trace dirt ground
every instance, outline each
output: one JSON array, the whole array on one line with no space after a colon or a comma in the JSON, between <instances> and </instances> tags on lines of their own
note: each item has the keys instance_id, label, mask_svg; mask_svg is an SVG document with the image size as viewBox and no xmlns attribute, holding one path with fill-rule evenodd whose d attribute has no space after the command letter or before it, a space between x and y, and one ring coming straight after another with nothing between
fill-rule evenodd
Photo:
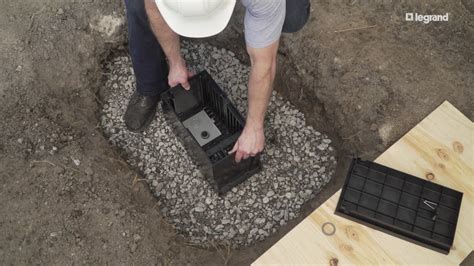
<instances>
[{"instance_id":1,"label":"dirt ground","mask_svg":"<svg viewBox=\"0 0 474 266\"><path fill-rule=\"evenodd\" d=\"M96 96L102 82L101 63L115 51L122 52L126 49L123 4L119 1L68 0L8 1L0 0L0 132L0 264L191 264L208 265L229 263L234 265L249 264L295 225L304 215L284 227L277 234L253 247L237 250L218 247L214 250L204 250L187 244L161 217L155 201L136 172L127 165L121 156L121 151L108 144L97 125L100 99ZM349 156L355 154L372 160L441 103L447 99L469 117L473 119L474 55L474 5L472 1L426 1L317 0L312 2L312 15L309 24L300 33L284 36L279 54L280 66L276 89L304 112L311 125L335 138L338 151L339 169L332 181L321 194L305 207L305 213L309 213L340 187ZM206 40L217 46L232 50L247 62L242 34L242 11L240 7L229 26L220 36ZM405 12L432 14L450 13L448 22L424 24L404 21Z\"/></svg>"}]
</instances>

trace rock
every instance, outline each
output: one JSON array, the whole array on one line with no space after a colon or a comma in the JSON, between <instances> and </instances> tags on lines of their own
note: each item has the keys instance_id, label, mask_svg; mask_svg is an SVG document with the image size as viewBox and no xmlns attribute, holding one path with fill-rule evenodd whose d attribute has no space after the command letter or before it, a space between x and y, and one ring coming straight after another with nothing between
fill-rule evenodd
<instances>
[{"instance_id":1,"label":"rock","mask_svg":"<svg viewBox=\"0 0 474 266\"><path fill-rule=\"evenodd\" d=\"M195 211L200 213L205 211L205 208L200 206L196 207L195 206L194 211Z\"/></svg>"},{"instance_id":2,"label":"rock","mask_svg":"<svg viewBox=\"0 0 474 266\"><path fill-rule=\"evenodd\" d=\"M72 159L73 163L77 166L80 166L81 163L79 159Z\"/></svg>"},{"instance_id":3,"label":"rock","mask_svg":"<svg viewBox=\"0 0 474 266\"><path fill-rule=\"evenodd\" d=\"M370 127L370 130L373 131L377 131L378 129L378 128L377 124L373 123L372 123Z\"/></svg>"},{"instance_id":4,"label":"rock","mask_svg":"<svg viewBox=\"0 0 474 266\"><path fill-rule=\"evenodd\" d=\"M250 230L249 235L255 235L258 231L260 229L256 228L254 228Z\"/></svg>"},{"instance_id":5,"label":"rock","mask_svg":"<svg viewBox=\"0 0 474 266\"><path fill-rule=\"evenodd\" d=\"M142 239L140 235L138 234L134 234L133 237L134 242L137 242L141 240Z\"/></svg>"},{"instance_id":6,"label":"rock","mask_svg":"<svg viewBox=\"0 0 474 266\"><path fill-rule=\"evenodd\" d=\"M272 223L267 223L264 227L265 230L268 230L272 228L273 227Z\"/></svg>"},{"instance_id":7,"label":"rock","mask_svg":"<svg viewBox=\"0 0 474 266\"><path fill-rule=\"evenodd\" d=\"M91 167L86 167L84 173L85 171L86 175L91 176L93 176L94 172Z\"/></svg>"},{"instance_id":8,"label":"rock","mask_svg":"<svg viewBox=\"0 0 474 266\"><path fill-rule=\"evenodd\" d=\"M89 25L92 30L96 31L106 38L110 39L114 39L123 27L125 23L124 18L120 16L116 15L98 15L92 19L92 21ZM116 78L112 80L117 80L117 78Z\"/></svg>"},{"instance_id":9,"label":"rock","mask_svg":"<svg viewBox=\"0 0 474 266\"><path fill-rule=\"evenodd\" d=\"M273 217L272 215L273 220L277 221L281 220L284 215L284 212L282 211L274 211Z\"/></svg>"},{"instance_id":10,"label":"rock","mask_svg":"<svg viewBox=\"0 0 474 266\"><path fill-rule=\"evenodd\" d=\"M327 144L323 143L319 145L318 144L317 148L322 151L326 150L328 146Z\"/></svg>"}]
</instances>

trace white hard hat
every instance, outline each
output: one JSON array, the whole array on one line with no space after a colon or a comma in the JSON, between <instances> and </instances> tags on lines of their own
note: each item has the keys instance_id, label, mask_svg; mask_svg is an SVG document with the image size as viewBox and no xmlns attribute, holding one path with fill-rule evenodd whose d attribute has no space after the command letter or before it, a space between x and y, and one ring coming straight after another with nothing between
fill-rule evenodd
<instances>
[{"instance_id":1,"label":"white hard hat","mask_svg":"<svg viewBox=\"0 0 474 266\"><path fill-rule=\"evenodd\" d=\"M157 6L163 18L172 30L181 36L199 38L213 36L224 30L230 19L237 0L155 0Z\"/></svg>"}]
</instances>

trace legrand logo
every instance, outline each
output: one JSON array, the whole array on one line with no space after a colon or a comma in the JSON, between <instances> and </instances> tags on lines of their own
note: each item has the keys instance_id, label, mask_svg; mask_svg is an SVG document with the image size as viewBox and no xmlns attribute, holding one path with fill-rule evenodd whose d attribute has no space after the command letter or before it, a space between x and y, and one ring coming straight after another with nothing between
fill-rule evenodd
<instances>
[{"instance_id":1,"label":"legrand logo","mask_svg":"<svg viewBox=\"0 0 474 266\"><path fill-rule=\"evenodd\" d=\"M422 22L426 24L427 24L431 22L444 21L448 21L449 19L449 13L443 14L445 15L426 15L415 13L406 13L405 21L409 21Z\"/></svg>"}]
</instances>

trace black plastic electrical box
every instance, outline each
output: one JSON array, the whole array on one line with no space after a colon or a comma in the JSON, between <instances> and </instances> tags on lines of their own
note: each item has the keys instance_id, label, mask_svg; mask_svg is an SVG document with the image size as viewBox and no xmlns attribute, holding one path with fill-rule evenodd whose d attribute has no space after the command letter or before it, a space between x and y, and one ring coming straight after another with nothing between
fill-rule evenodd
<instances>
[{"instance_id":1,"label":"black plastic electrical box","mask_svg":"<svg viewBox=\"0 0 474 266\"><path fill-rule=\"evenodd\" d=\"M373 162L353 159L336 208L336 214L415 243L443 253L448 254L453 243L463 194L454 190L387 167Z\"/></svg>"},{"instance_id":2,"label":"black plastic electrical box","mask_svg":"<svg viewBox=\"0 0 474 266\"><path fill-rule=\"evenodd\" d=\"M245 121L243 117L206 70L188 79L192 89L187 91L180 85L166 91L161 95L163 108L165 115L172 125L174 131L185 146L187 151L198 166L203 175L215 188L219 194L223 194L242 182L261 169L260 156L251 157L238 163L235 162L234 154L229 154L243 129Z\"/></svg>"}]
</instances>

